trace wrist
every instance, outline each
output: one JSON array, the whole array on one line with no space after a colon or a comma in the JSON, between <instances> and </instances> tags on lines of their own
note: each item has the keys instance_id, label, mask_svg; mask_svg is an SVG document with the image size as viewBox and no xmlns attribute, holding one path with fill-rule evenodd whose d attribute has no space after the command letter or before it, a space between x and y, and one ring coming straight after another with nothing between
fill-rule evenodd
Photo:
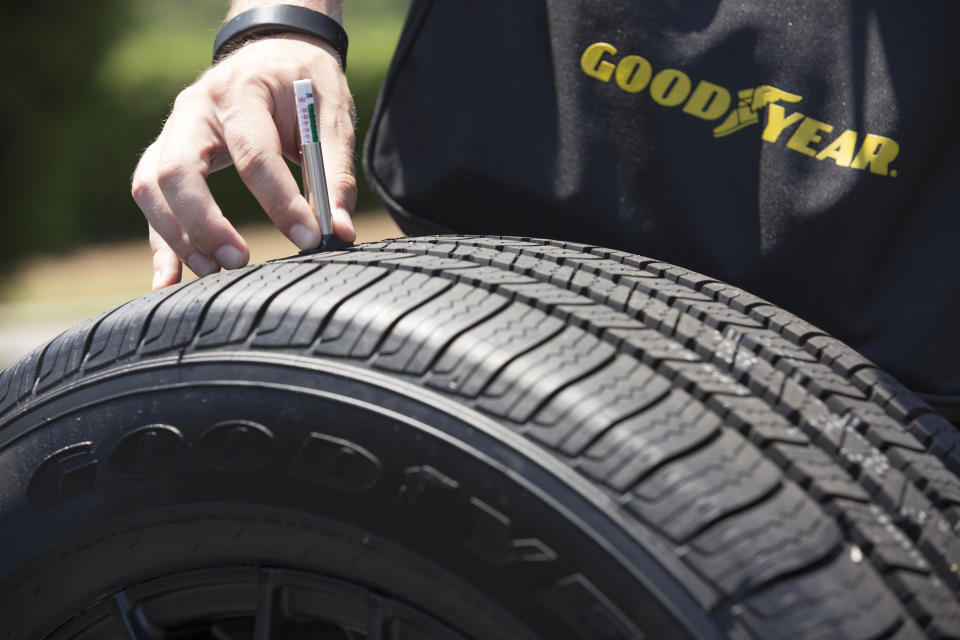
<instances>
[{"instance_id":1,"label":"wrist","mask_svg":"<svg viewBox=\"0 0 960 640\"><path fill-rule=\"evenodd\" d=\"M217 62L251 40L272 36L298 34L306 35L327 43L332 47L340 61L342 67L345 71L348 42L347 35L338 21L327 15L301 5L262 3L238 14L226 22L217 35L214 44L213 63Z\"/></svg>"}]
</instances>

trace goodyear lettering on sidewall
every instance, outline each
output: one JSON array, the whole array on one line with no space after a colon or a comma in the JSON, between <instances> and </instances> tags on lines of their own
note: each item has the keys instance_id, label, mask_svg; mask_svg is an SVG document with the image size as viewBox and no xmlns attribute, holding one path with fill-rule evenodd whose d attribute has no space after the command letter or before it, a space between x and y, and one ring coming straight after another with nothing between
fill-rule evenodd
<instances>
[{"instance_id":1,"label":"goodyear lettering on sidewall","mask_svg":"<svg viewBox=\"0 0 960 640\"><path fill-rule=\"evenodd\" d=\"M862 135L850 129L837 133L834 126L795 110L788 112L786 107L802 102L802 96L768 85L739 90L735 99L729 89L705 80L694 81L683 71L669 68L656 71L647 59L635 54L619 56L617 48L605 41L588 45L581 57L581 69L588 76L605 83L613 82L621 91L634 94L646 91L653 101L665 107L680 107L683 113L706 121L719 122L712 131L715 138L724 137L761 122L761 111L766 108L766 118L761 134L762 140L771 143L783 143L787 148L820 161L832 160L838 167L869 171L878 175L896 177L898 171L889 167L899 153L899 144L891 138L869 133Z\"/></svg>"}]
</instances>

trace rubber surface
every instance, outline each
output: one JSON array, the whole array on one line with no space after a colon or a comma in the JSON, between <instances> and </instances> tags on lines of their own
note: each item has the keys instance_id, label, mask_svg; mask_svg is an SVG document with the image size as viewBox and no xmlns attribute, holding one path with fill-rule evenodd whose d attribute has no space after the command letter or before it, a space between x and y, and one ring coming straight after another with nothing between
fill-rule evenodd
<instances>
[{"instance_id":1,"label":"rubber surface","mask_svg":"<svg viewBox=\"0 0 960 640\"><path fill-rule=\"evenodd\" d=\"M839 342L769 303L704 276L631 254L575 244L515 238L443 236L360 245L347 251L304 256L217 275L147 295L80 325L0 374L0 436L4 452L41 425L36 419L68 394L79 407L85 388L151 367L219 362L221 378L232 363L284 361L293 369L330 363L369 373L369 384L402 387L434 408L460 405L465 424L491 424L489 452L515 450L527 461L511 470L523 476L526 463L547 470L596 508L593 514L571 498L557 498L564 508L579 510L580 529L605 532L595 554L644 568L649 606L687 621L685 631L699 636L893 638L960 637L960 526L960 438L953 427L889 376ZM643 615L627 606L620 586L597 587L591 576L557 586L552 609L602 606L605 636L571 618L568 628L573 637L628 637L644 628ZM3 474L32 473L30 508L48 508L60 498L38 469L15 469L12 460L0 459ZM503 522L503 506L481 501L493 521ZM386 395L378 391L367 400L389 406ZM262 385L275 373L250 373Z\"/></svg>"}]
</instances>

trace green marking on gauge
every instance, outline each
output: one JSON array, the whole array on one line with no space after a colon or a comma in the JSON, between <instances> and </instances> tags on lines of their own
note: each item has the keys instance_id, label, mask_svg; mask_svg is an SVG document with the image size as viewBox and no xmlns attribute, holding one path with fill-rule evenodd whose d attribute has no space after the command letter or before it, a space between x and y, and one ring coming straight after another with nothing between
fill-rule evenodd
<instances>
[{"instance_id":1,"label":"green marking on gauge","mask_svg":"<svg viewBox=\"0 0 960 640\"><path fill-rule=\"evenodd\" d=\"M316 117L315 106L312 102L308 106L308 112L312 137L312 142L318 142L319 140Z\"/></svg>"}]
</instances>

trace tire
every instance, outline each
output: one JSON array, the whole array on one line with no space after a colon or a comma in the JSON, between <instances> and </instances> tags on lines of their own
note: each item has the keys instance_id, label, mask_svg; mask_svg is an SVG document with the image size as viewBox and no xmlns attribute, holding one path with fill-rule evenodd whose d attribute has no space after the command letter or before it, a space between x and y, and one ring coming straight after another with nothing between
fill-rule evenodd
<instances>
[{"instance_id":1,"label":"tire","mask_svg":"<svg viewBox=\"0 0 960 640\"><path fill-rule=\"evenodd\" d=\"M0 638L447 638L885 638L960 637L960 480L960 440L953 427L898 383L835 339L761 299L712 279L647 258L584 245L516 238L441 236L361 245L346 251L302 256L226 272L149 294L78 325L0 374Z\"/></svg>"}]
</instances>

